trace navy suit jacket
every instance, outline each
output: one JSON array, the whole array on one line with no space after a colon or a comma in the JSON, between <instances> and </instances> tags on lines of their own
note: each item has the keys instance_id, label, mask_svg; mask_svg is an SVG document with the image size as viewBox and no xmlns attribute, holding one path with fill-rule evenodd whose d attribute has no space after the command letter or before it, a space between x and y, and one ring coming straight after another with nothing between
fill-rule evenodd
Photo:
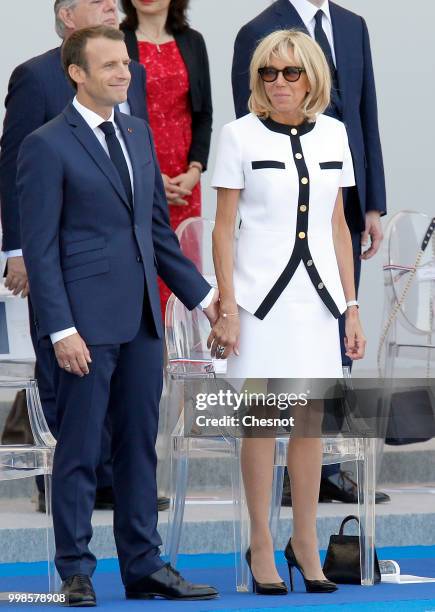
<instances>
[{"instance_id":1,"label":"navy suit jacket","mask_svg":"<svg viewBox=\"0 0 435 612\"><path fill-rule=\"evenodd\" d=\"M17 157L20 146L26 136L61 113L74 96L75 92L66 77L61 64L61 48L59 47L29 60L17 67L12 74L5 103L6 111L3 133L0 143L1 147L0 160L0 190L1 218L3 233L3 241L2 250L7 251L21 248L19 209L16 187ZM132 115L144 119L148 119L145 96L146 77L144 67L133 61L131 67L132 79L128 94L128 99Z\"/></svg>"},{"instance_id":2,"label":"navy suit jacket","mask_svg":"<svg viewBox=\"0 0 435 612\"><path fill-rule=\"evenodd\" d=\"M368 31L364 19L330 1L330 11L332 23L338 76L338 84L343 105L343 121L346 126L355 169L355 174L361 212L361 226L366 211L378 211L382 214L386 214L386 198L383 162L379 133L376 93ZM238 33L235 44L232 73L232 82L236 116L240 117L248 113L249 85L249 67L253 52L261 39L275 30L294 28L308 33L298 13L289 0L278 0L242 28Z\"/></svg>"},{"instance_id":3,"label":"navy suit jacket","mask_svg":"<svg viewBox=\"0 0 435 612\"><path fill-rule=\"evenodd\" d=\"M177 238L170 226L166 197L149 127L144 121L115 111L115 120L124 138L132 163L134 179L134 204L131 208L117 170L91 129L71 103L60 115L28 136L23 143L18 156L17 187L20 205L22 245L39 337L74 326L89 345L125 343L133 339L138 331L143 311L144 299L149 301L156 334L161 337L162 329L157 273L188 308L196 307L211 289L191 261L182 255Z\"/></svg>"}]
</instances>

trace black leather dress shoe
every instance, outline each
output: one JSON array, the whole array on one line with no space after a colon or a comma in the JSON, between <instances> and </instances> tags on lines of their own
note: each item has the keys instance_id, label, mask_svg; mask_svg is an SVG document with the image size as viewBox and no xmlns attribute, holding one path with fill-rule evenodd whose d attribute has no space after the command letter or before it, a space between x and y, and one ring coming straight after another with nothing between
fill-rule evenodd
<instances>
[{"instance_id":1,"label":"black leather dress shoe","mask_svg":"<svg viewBox=\"0 0 435 612\"><path fill-rule=\"evenodd\" d=\"M94 509L99 510L114 510L114 504L113 491L112 487L105 487L97 489ZM46 513L45 496L44 492L39 491L38 493L37 508L37 512ZM158 498L158 511L168 510L170 501L169 498L163 496Z\"/></svg>"},{"instance_id":2,"label":"black leather dress shoe","mask_svg":"<svg viewBox=\"0 0 435 612\"><path fill-rule=\"evenodd\" d=\"M168 509L169 507L170 501L168 497L163 496L159 496L158 499L158 511L163 511Z\"/></svg>"},{"instance_id":3,"label":"black leather dress shoe","mask_svg":"<svg viewBox=\"0 0 435 612\"><path fill-rule=\"evenodd\" d=\"M73 575L62 582L60 593L66 596L66 601L64 605L70 607L96 607L96 596L89 576L79 574L77 575Z\"/></svg>"},{"instance_id":4,"label":"black leather dress shoe","mask_svg":"<svg viewBox=\"0 0 435 612\"><path fill-rule=\"evenodd\" d=\"M322 478L321 481L319 495L319 502L327 503L335 501L345 503L358 503L357 487L357 483L350 477L348 472L340 472L338 485L328 478ZM292 506L290 482L285 480L284 483L282 499L282 506ZM387 494L380 491L375 491L375 504L390 502L390 498Z\"/></svg>"},{"instance_id":5,"label":"black leather dress shoe","mask_svg":"<svg viewBox=\"0 0 435 612\"><path fill-rule=\"evenodd\" d=\"M94 509L97 510L114 510L114 501L113 490L111 486L107 487L103 487L97 488L96 493Z\"/></svg>"},{"instance_id":6,"label":"black leather dress shoe","mask_svg":"<svg viewBox=\"0 0 435 612\"><path fill-rule=\"evenodd\" d=\"M339 471L338 484L334 483L330 478L322 478L321 480L319 496L319 502L329 502L336 501L344 503L358 503L357 483L350 477L350 473L345 471ZM380 491L375 491L375 504L390 502L390 498L387 494Z\"/></svg>"},{"instance_id":7,"label":"black leather dress shoe","mask_svg":"<svg viewBox=\"0 0 435 612\"><path fill-rule=\"evenodd\" d=\"M47 512L46 511L45 494L44 492L38 491L37 507L37 511L43 513Z\"/></svg>"},{"instance_id":8,"label":"black leather dress shoe","mask_svg":"<svg viewBox=\"0 0 435 612\"><path fill-rule=\"evenodd\" d=\"M213 599L218 596L218 591L211 586L199 584L194 584L185 580L177 570L176 570L168 563L152 574L144 577L137 581L125 587L126 599L150 599L157 597L174 600L204 600Z\"/></svg>"},{"instance_id":9,"label":"black leather dress shoe","mask_svg":"<svg viewBox=\"0 0 435 612\"><path fill-rule=\"evenodd\" d=\"M96 494L94 509L99 510L114 510L114 504L113 491L112 487L105 487L97 489ZM45 496L44 492L38 491L37 512L45 513L46 511Z\"/></svg>"}]
</instances>

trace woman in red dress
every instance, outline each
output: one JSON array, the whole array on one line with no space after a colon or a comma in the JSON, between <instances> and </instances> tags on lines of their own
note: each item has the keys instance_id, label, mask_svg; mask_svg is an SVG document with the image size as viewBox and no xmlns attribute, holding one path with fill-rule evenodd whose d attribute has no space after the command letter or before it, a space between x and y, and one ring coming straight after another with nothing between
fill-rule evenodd
<instances>
[{"instance_id":1,"label":"woman in red dress","mask_svg":"<svg viewBox=\"0 0 435 612\"><path fill-rule=\"evenodd\" d=\"M189 0L120 0L126 17L120 28L125 32L129 56L143 64L147 75L146 93L149 118L168 200L171 224L174 229L185 219L201 215L201 195L200 178L207 165L212 127L212 108L209 66L206 48L202 35L188 26L186 14ZM159 278L162 309L163 316L170 291Z\"/></svg>"}]
</instances>

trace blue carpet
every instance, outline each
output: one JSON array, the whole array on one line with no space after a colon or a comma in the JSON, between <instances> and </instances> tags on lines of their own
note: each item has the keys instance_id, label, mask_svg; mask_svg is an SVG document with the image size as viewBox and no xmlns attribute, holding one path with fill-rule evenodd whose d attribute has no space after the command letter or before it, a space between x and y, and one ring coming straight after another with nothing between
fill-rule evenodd
<instances>
[{"instance_id":1,"label":"blue carpet","mask_svg":"<svg viewBox=\"0 0 435 612\"><path fill-rule=\"evenodd\" d=\"M371 588L354 585L341 585L336 593L324 595L306 594L299 573L296 579L296 591L286 596L274 598L250 594L237 594L234 587L233 554L223 555L182 555L178 566L186 577L197 582L210 583L219 589L220 599L198 602L184 602L176 603L162 600L142 601L125 601L116 559L102 560L94 576L94 582L100 609L113 612L146 608L155 612L171 612L175 609L191 612L207 612L217 610L221 612L281 612L295 608L304 612L355 612L380 611L408 612L418 611L435 612L435 583L408 585L379 584ZM45 573L46 563L0 565L0 591L44 592L47 587ZM435 577L435 546L378 549L379 558L390 558L398 560L403 573ZM289 581L281 552L277 556L278 567L284 579ZM13 609L29 609L28 605L3 603Z\"/></svg>"}]
</instances>

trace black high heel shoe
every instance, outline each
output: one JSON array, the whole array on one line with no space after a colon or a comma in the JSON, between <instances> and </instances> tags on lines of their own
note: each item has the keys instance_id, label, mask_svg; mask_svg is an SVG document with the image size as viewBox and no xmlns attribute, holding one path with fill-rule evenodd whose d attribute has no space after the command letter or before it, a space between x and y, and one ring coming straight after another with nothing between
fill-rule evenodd
<instances>
[{"instance_id":1,"label":"black high heel shoe","mask_svg":"<svg viewBox=\"0 0 435 612\"><path fill-rule=\"evenodd\" d=\"M309 593L330 593L336 591L338 588L334 582L327 580L310 580L306 579L302 569L295 556L290 539L285 550L285 557L287 561L289 572L291 590L293 593L294 588L293 581L293 567L297 568L301 574L303 578L306 590Z\"/></svg>"},{"instance_id":2,"label":"black high heel shoe","mask_svg":"<svg viewBox=\"0 0 435 612\"><path fill-rule=\"evenodd\" d=\"M245 556L251 574L252 580L253 593L264 595L284 595L288 593L288 590L285 582L271 583L261 583L257 582L252 572L251 565L251 551L249 547Z\"/></svg>"}]
</instances>

